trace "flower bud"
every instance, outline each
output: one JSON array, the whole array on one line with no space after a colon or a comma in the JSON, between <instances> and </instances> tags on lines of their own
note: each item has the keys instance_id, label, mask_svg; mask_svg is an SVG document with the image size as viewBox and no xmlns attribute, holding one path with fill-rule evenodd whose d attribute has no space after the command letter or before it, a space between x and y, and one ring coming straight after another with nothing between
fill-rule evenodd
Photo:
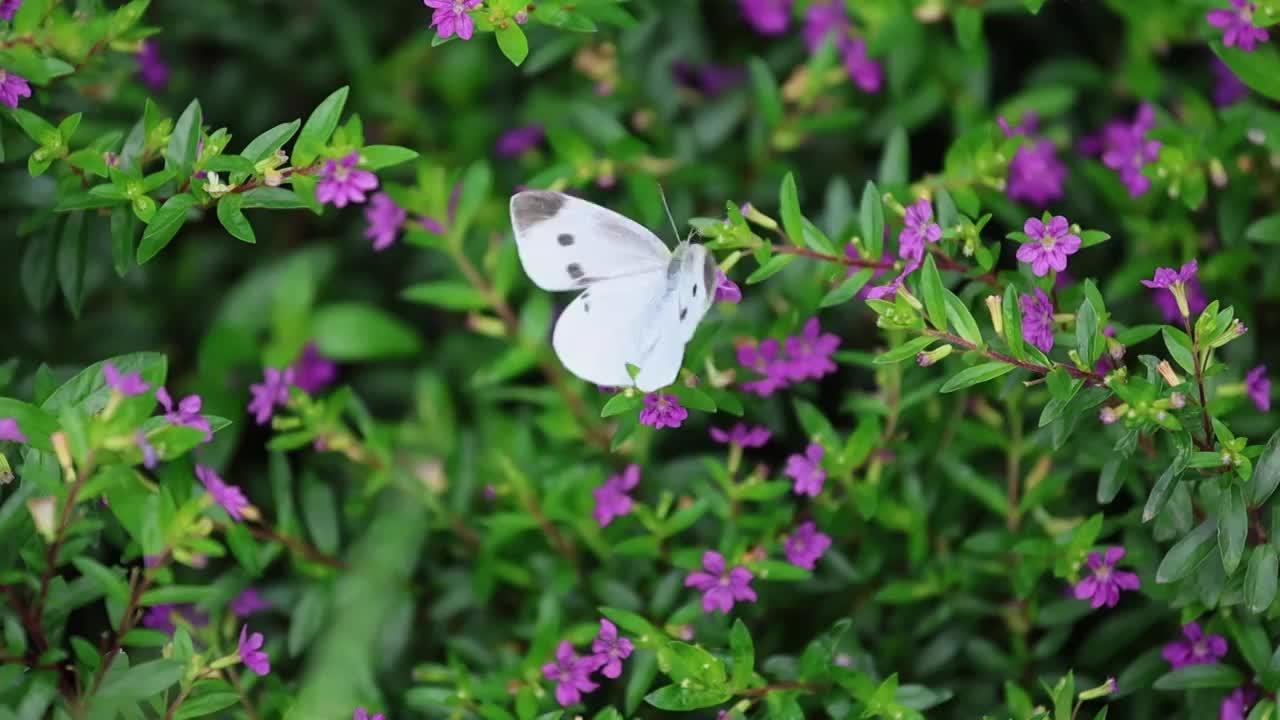
<instances>
[{"instance_id":1,"label":"flower bud","mask_svg":"<svg viewBox=\"0 0 1280 720\"><path fill-rule=\"evenodd\" d=\"M1186 398L1184 394L1179 392L1175 392L1170 395L1169 401L1172 408L1177 409L1182 409L1186 403Z\"/></svg>"},{"instance_id":2,"label":"flower bud","mask_svg":"<svg viewBox=\"0 0 1280 720\"><path fill-rule=\"evenodd\" d=\"M55 517L56 499L50 496L29 499L26 504L36 529L46 542L53 543L56 532L56 522Z\"/></svg>"},{"instance_id":3,"label":"flower bud","mask_svg":"<svg viewBox=\"0 0 1280 720\"><path fill-rule=\"evenodd\" d=\"M998 336L1004 337L1003 322L1002 297L998 295L990 295L985 298L985 302L995 331Z\"/></svg>"},{"instance_id":4,"label":"flower bud","mask_svg":"<svg viewBox=\"0 0 1280 720\"><path fill-rule=\"evenodd\" d=\"M1165 381L1171 386L1175 387L1179 386L1183 383L1183 379L1175 372L1169 362L1163 360L1158 363L1157 368L1158 372Z\"/></svg>"},{"instance_id":5,"label":"flower bud","mask_svg":"<svg viewBox=\"0 0 1280 720\"><path fill-rule=\"evenodd\" d=\"M949 344L945 344L941 346L928 351L918 353L916 357L917 363L922 367L929 367L951 354L954 348Z\"/></svg>"},{"instance_id":6,"label":"flower bud","mask_svg":"<svg viewBox=\"0 0 1280 720\"><path fill-rule=\"evenodd\" d=\"M1099 420L1104 424L1109 425L1114 423L1119 419L1120 413L1116 407L1104 406L1099 412Z\"/></svg>"},{"instance_id":7,"label":"flower bud","mask_svg":"<svg viewBox=\"0 0 1280 720\"><path fill-rule=\"evenodd\" d=\"M757 225L770 230L777 230L779 227L777 221L762 212L750 203L744 203L742 207L742 213L744 218ZM799 238L794 240L803 240L803 238Z\"/></svg>"},{"instance_id":8,"label":"flower bud","mask_svg":"<svg viewBox=\"0 0 1280 720\"><path fill-rule=\"evenodd\" d=\"M1080 701L1085 701L1100 698L1115 693L1118 689L1118 685L1115 678L1111 677L1100 686L1086 690L1080 692L1078 697Z\"/></svg>"}]
</instances>

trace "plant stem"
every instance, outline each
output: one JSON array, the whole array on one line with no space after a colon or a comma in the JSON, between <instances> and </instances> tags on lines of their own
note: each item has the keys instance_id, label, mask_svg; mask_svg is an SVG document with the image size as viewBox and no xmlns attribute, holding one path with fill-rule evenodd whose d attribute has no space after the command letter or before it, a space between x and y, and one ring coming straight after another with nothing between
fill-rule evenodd
<instances>
[{"instance_id":1,"label":"plant stem","mask_svg":"<svg viewBox=\"0 0 1280 720\"><path fill-rule=\"evenodd\" d=\"M1211 451L1213 447L1213 434L1211 420L1207 407L1203 373L1203 367L1197 338L1191 325L1189 317L1184 316L1184 326L1192 344L1193 365L1199 400L1202 412L1202 421L1204 436L1204 441L1200 446L1202 450Z\"/></svg>"},{"instance_id":2,"label":"plant stem","mask_svg":"<svg viewBox=\"0 0 1280 720\"><path fill-rule=\"evenodd\" d=\"M1042 375L1046 375L1057 369L1063 369L1075 378L1081 379L1099 386L1105 386L1105 377L1094 372L1082 370L1073 366L1062 363L1053 363L1050 367L1027 361L1019 360L1003 353L985 348L981 348L954 334L926 328L921 331L924 335L938 338L969 351L976 351L989 359L1008 364Z\"/></svg>"}]
</instances>

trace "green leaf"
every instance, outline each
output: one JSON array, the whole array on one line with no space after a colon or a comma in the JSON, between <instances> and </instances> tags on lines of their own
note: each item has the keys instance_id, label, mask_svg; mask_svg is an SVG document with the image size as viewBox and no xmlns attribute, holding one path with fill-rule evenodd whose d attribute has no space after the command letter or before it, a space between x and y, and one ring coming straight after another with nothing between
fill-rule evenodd
<instances>
[{"instance_id":1,"label":"green leaf","mask_svg":"<svg viewBox=\"0 0 1280 720\"><path fill-rule=\"evenodd\" d=\"M946 303L943 293L945 289L932 254L927 254L922 270L922 292L928 319L931 325L941 332L946 332L948 328L946 310Z\"/></svg>"},{"instance_id":2,"label":"green leaf","mask_svg":"<svg viewBox=\"0 0 1280 720\"><path fill-rule=\"evenodd\" d=\"M143 235L137 251L137 263L142 265L159 253L176 235L186 221L188 212L195 204L195 198L186 193L168 198L151 219Z\"/></svg>"},{"instance_id":3,"label":"green leaf","mask_svg":"<svg viewBox=\"0 0 1280 720\"><path fill-rule=\"evenodd\" d=\"M406 300L459 311L484 309L490 307L489 299L483 292L469 284L457 281L440 281L416 284L401 291L401 297Z\"/></svg>"},{"instance_id":4,"label":"green leaf","mask_svg":"<svg viewBox=\"0 0 1280 720\"><path fill-rule=\"evenodd\" d=\"M130 596L130 589L121 572L107 567L87 556L80 556L72 559L73 565L102 589L104 595L119 603L127 603Z\"/></svg>"},{"instance_id":5,"label":"green leaf","mask_svg":"<svg viewBox=\"0 0 1280 720\"><path fill-rule=\"evenodd\" d=\"M52 451L50 436L59 429L58 421L53 415L35 406L15 399L0 397L0 417L11 418L17 422L19 429L28 439L29 446L48 452Z\"/></svg>"},{"instance_id":6,"label":"green leaf","mask_svg":"<svg viewBox=\"0 0 1280 720\"><path fill-rule=\"evenodd\" d=\"M988 362L964 369L947 380L940 389L940 393L949 393L997 378L1013 370L1015 366L1000 362Z\"/></svg>"},{"instance_id":7,"label":"green leaf","mask_svg":"<svg viewBox=\"0 0 1280 720\"><path fill-rule=\"evenodd\" d=\"M299 209L309 207L293 190L280 187L257 187L240 194L243 198L242 209L260 208L275 209Z\"/></svg>"},{"instance_id":8,"label":"green leaf","mask_svg":"<svg viewBox=\"0 0 1280 720\"><path fill-rule=\"evenodd\" d=\"M176 122L168 143L164 151L165 167L173 171L176 178L188 178L191 174L192 168L196 159L201 136L202 118L202 111L198 100L192 100Z\"/></svg>"},{"instance_id":9,"label":"green leaf","mask_svg":"<svg viewBox=\"0 0 1280 720\"><path fill-rule=\"evenodd\" d=\"M798 255L784 254L779 254L773 256L764 264L751 273L744 282L749 285L758 283L776 274L797 259Z\"/></svg>"},{"instance_id":10,"label":"green leaf","mask_svg":"<svg viewBox=\"0 0 1280 720\"><path fill-rule=\"evenodd\" d=\"M1150 522L1162 510L1172 494L1174 486L1187 466L1190 456L1186 453L1179 453L1166 468L1153 487L1146 502L1142 517L1142 523Z\"/></svg>"},{"instance_id":11,"label":"green leaf","mask_svg":"<svg viewBox=\"0 0 1280 720\"><path fill-rule=\"evenodd\" d=\"M953 17L958 44L965 52L972 53L981 50L982 44L982 27L983 13L979 7L961 6L954 10Z\"/></svg>"},{"instance_id":12,"label":"green leaf","mask_svg":"<svg viewBox=\"0 0 1280 720\"><path fill-rule=\"evenodd\" d=\"M874 272L871 268L864 268L846 277L840 284L826 293L819 303L820 307L829 307L844 303L856 296L871 278Z\"/></svg>"},{"instance_id":13,"label":"green leaf","mask_svg":"<svg viewBox=\"0 0 1280 720\"><path fill-rule=\"evenodd\" d=\"M513 22L508 22L506 27L500 27L494 32L501 51L514 66L520 66L529 55L529 46L527 38L519 25Z\"/></svg>"},{"instance_id":14,"label":"green leaf","mask_svg":"<svg viewBox=\"0 0 1280 720\"><path fill-rule=\"evenodd\" d=\"M21 108L17 108L9 111L11 117L31 140L39 146L47 146L60 137L56 127L47 121L31 112Z\"/></svg>"},{"instance_id":15,"label":"green leaf","mask_svg":"<svg viewBox=\"0 0 1280 720\"><path fill-rule=\"evenodd\" d=\"M302 478L300 498L302 514L309 533L316 547L323 552L332 554L339 549L339 533L337 503L333 489L329 484L319 481L313 474L307 473Z\"/></svg>"},{"instance_id":16,"label":"green leaf","mask_svg":"<svg viewBox=\"0 0 1280 720\"><path fill-rule=\"evenodd\" d=\"M1248 527L1248 517L1240 485L1232 485L1222 496L1218 511L1218 543L1224 570L1228 577L1232 575L1238 567L1243 557Z\"/></svg>"},{"instance_id":17,"label":"green leaf","mask_svg":"<svg viewBox=\"0 0 1280 720\"><path fill-rule=\"evenodd\" d=\"M137 372L147 384L154 388L164 385L167 373L167 360L163 354L151 352L139 352L113 357L90 365L57 388L41 403L41 409L56 416L67 408L76 407L88 414L96 413L105 408L112 391L107 385L102 373L103 364L110 362L124 375Z\"/></svg>"},{"instance_id":18,"label":"green leaf","mask_svg":"<svg viewBox=\"0 0 1280 720\"><path fill-rule=\"evenodd\" d=\"M753 641L749 631L740 619L735 619L729 636L732 667L731 683L732 687L741 689L749 686L754 672L755 652Z\"/></svg>"},{"instance_id":19,"label":"green leaf","mask_svg":"<svg viewBox=\"0 0 1280 720\"><path fill-rule=\"evenodd\" d=\"M1280 101L1280 74L1276 71L1280 66L1280 53L1273 45L1264 43L1250 51L1224 47L1220 38L1216 38L1209 42L1214 52L1232 71L1239 79L1252 89L1272 100Z\"/></svg>"},{"instance_id":20,"label":"green leaf","mask_svg":"<svg viewBox=\"0 0 1280 720\"><path fill-rule=\"evenodd\" d=\"M1253 472L1247 484L1248 496L1250 507L1259 507L1265 503L1280 484L1280 430L1276 430L1268 440L1261 454L1255 462Z\"/></svg>"},{"instance_id":21,"label":"green leaf","mask_svg":"<svg viewBox=\"0 0 1280 720\"><path fill-rule=\"evenodd\" d=\"M875 357L872 362L877 365L888 364L894 364L905 360L914 358L931 344L938 341L935 337L921 336L910 340Z\"/></svg>"},{"instance_id":22,"label":"green leaf","mask_svg":"<svg viewBox=\"0 0 1280 720\"><path fill-rule=\"evenodd\" d=\"M976 321L966 305L949 289L943 288L943 296L945 307L945 312L949 323L963 339L980 348L984 346L983 340Z\"/></svg>"},{"instance_id":23,"label":"green leaf","mask_svg":"<svg viewBox=\"0 0 1280 720\"><path fill-rule=\"evenodd\" d=\"M1174 670L1156 679L1153 685L1155 689L1172 691L1210 689L1232 689L1240 686L1244 679L1239 671L1230 666L1215 663L1191 665Z\"/></svg>"},{"instance_id":24,"label":"green leaf","mask_svg":"<svg viewBox=\"0 0 1280 720\"><path fill-rule=\"evenodd\" d=\"M370 145L364 147L360 152L362 159L362 165L371 170L378 170L412 161L418 157L419 153L411 149L392 145Z\"/></svg>"},{"instance_id":25,"label":"green leaf","mask_svg":"<svg viewBox=\"0 0 1280 720\"><path fill-rule=\"evenodd\" d=\"M878 183L884 185L899 185L906 184L909 179L909 140L906 130L899 125L892 130L886 143L879 167L877 178Z\"/></svg>"},{"instance_id":26,"label":"green leaf","mask_svg":"<svg viewBox=\"0 0 1280 720\"><path fill-rule=\"evenodd\" d=\"M219 591L210 585L171 585L153 589L146 592L140 597L139 604L145 607L162 604L170 604L197 603L202 602L212 597Z\"/></svg>"},{"instance_id":27,"label":"green leaf","mask_svg":"<svg viewBox=\"0 0 1280 720\"><path fill-rule=\"evenodd\" d=\"M185 672L184 664L175 660L159 659L136 665L122 672L107 674L95 697L106 700L124 701L137 703L159 694L179 681Z\"/></svg>"},{"instance_id":28,"label":"green leaf","mask_svg":"<svg viewBox=\"0 0 1280 720\"><path fill-rule=\"evenodd\" d=\"M87 263L88 243L88 234L84 212L74 212L69 214L63 225L61 239L58 246L57 269L61 288L69 309L75 318L79 318L85 291L84 282Z\"/></svg>"},{"instance_id":29,"label":"green leaf","mask_svg":"<svg viewBox=\"0 0 1280 720\"><path fill-rule=\"evenodd\" d=\"M450 231L458 231L467 227L485 201L489 199L493 180L492 171L488 163L482 160L477 160L470 165L463 174L461 187L454 224Z\"/></svg>"},{"instance_id":30,"label":"green leaf","mask_svg":"<svg viewBox=\"0 0 1280 720\"><path fill-rule=\"evenodd\" d=\"M759 58L752 57L748 63L756 108L764 122L766 129L773 129L781 122L783 115L783 107L781 95L776 79L766 63Z\"/></svg>"},{"instance_id":31,"label":"green leaf","mask_svg":"<svg viewBox=\"0 0 1280 720\"><path fill-rule=\"evenodd\" d=\"M421 343L415 330L398 318L375 306L361 303L341 303L321 307L313 314L309 336L314 338L321 353L337 361L366 361L408 356L419 352Z\"/></svg>"},{"instance_id":32,"label":"green leaf","mask_svg":"<svg viewBox=\"0 0 1280 720\"><path fill-rule=\"evenodd\" d=\"M883 203L878 189L874 182L868 181L862 194L859 215L862 236L869 258L873 260L879 260L883 254L884 216Z\"/></svg>"},{"instance_id":33,"label":"green leaf","mask_svg":"<svg viewBox=\"0 0 1280 720\"><path fill-rule=\"evenodd\" d=\"M1013 357L1020 359L1024 359L1024 342L1022 330L1019 296L1013 284L1006 287L1002 303L1002 313L1004 337Z\"/></svg>"},{"instance_id":34,"label":"green leaf","mask_svg":"<svg viewBox=\"0 0 1280 720\"><path fill-rule=\"evenodd\" d=\"M348 86L343 86L331 94L315 108L303 126L294 147L292 162L295 167L302 167L310 165L324 149L337 127L344 109L349 90Z\"/></svg>"},{"instance_id":35,"label":"green leaf","mask_svg":"<svg viewBox=\"0 0 1280 720\"><path fill-rule=\"evenodd\" d=\"M253 228L242 211L245 196L233 193L224 196L217 201L217 217L224 228L234 237L246 243L256 243L256 238Z\"/></svg>"},{"instance_id":36,"label":"green leaf","mask_svg":"<svg viewBox=\"0 0 1280 720\"><path fill-rule=\"evenodd\" d=\"M1244 594L1245 602L1251 612L1260 614L1265 613L1270 607L1276 595L1278 575L1280 577L1280 560L1274 547L1267 542L1254 548L1247 566L1244 585Z\"/></svg>"},{"instance_id":37,"label":"green leaf","mask_svg":"<svg viewBox=\"0 0 1280 720\"><path fill-rule=\"evenodd\" d=\"M662 710L673 711L687 711L710 707L724 703L732 697L732 692L727 688L705 688L683 687L673 684L662 687L644 697L646 702Z\"/></svg>"},{"instance_id":38,"label":"green leaf","mask_svg":"<svg viewBox=\"0 0 1280 720\"><path fill-rule=\"evenodd\" d=\"M642 398L638 395L620 392L616 394L608 400L602 408L601 413L601 417L610 417L629 412L633 412L639 409L642 403Z\"/></svg>"},{"instance_id":39,"label":"green leaf","mask_svg":"<svg viewBox=\"0 0 1280 720\"><path fill-rule=\"evenodd\" d=\"M207 177L204 173L210 171L217 172L251 174L255 172L254 164L246 158L238 155L219 155L201 161L201 177Z\"/></svg>"},{"instance_id":40,"label":"green leaf","mask_svg":"<svg viewBox=\"0 0 1280 720\"><path fill-rule=\"evenodd\" d=\"M198 695L194 694L179 706L177 712L173 715L173 720L191 720L195 718L204 718L215 715L219 711L236 704L239 700L239 695L231 691L213 691Z\"/></svg>"},{"instance_id":41,"label":"green leaf","mask_svg":"<svg viewBox=\"0 0 1280 720\"><path fill-rule=\"evenodd\" d=\"M1163 584L1177 581L1190 575L1207 557L1214 547L1211 541L1215 534L1216 526L1214 519L1210 518L1203 522L1174 545L1165 556L1157 569L1156 582Z\"/></svg>"},{"instance_id":42,"label":"green leaf","mask_svg":"<svg viewBox=\"0 0 1280 720\"><path fill-rule=\"evenodd\" d=\"M1186 373L1195 374L1195 367L1191 347L1191 341L1183 331L1165 325L1161 331L1166 347L1174 360Z\"/></svg>"},{"instance_id":43,"label":"green leaf","mask_svg":"<svg viewBox=\"0 0 1280 720\"><path fill-rule=\"evenodd\" d=\"M799 204L797 185L793 174L788 172L781 183L780 190L780 211L782 218L784 230L795 245L803 247L807 245L804 235L804 219Z\"/></svg>"},{"instance_id":44,"label":"green leaf","mask_svg":"<svg viewBox=\"0 0 1280 720\"><path fill-rule=\"evenodd\" d=\"M1033 14L1037 14L1046 1L1047 0L1022 0L1025 8Z\"/></svg>"},{"instance_id":45,"label":"green leaf","mask_svg":"<svg viewBox=\"0 0 1280 720\"><path fill-rule=\"evenodd\" d=\"M51 220L41 232L31 237L22 257L19 274L20 281L28 302L35 311L40 312L50 304L57 290L57 251L59 243L58 222Z\"/></svg>"},{"instance_id":46,"label":"green leaf","mask_svg":"<svg viewBox=\"0 0 1280 720\"><path fill-rule=\"evenodd\" d=\"M1076 314L1075 326L1077 350L1088 366L1092 368L1101 354L1103 347L1101 340L1102 336L1098 324L1098 317L1092 302L1086 298L1081 304Z\"/></svg>"},{"instance_id":47,"label":"green leaf","mask_svg":"<svg viewBox=\"0 0 1280 720\"><path fill-rule=\"evenodd\" d=\"M255 164L268 158L285 145L298 131L301 126L301 120L293 120L292 122L279 124L267 130L252 140L241 152L241 156Z\"/></svg>"}]
</instances>

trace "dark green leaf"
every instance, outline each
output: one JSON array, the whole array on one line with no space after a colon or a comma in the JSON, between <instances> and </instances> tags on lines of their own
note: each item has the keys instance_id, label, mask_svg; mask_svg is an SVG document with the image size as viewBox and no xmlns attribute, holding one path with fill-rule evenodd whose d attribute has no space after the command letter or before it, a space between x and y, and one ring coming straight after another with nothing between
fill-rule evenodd
<instances>
[{"instance_id":1,"label":"dark green leaf","mask_svg":"<svg viewBox=\"0 0 1280 720\"><path fill-rule=\"evenodd\" d=\"M1232 485L1222 496L1218 511L1218 542L1224 570L1227 576L1233 575L1243 557L1248 527L1248 517L1240 485Z\"/></svg>"},{"instance_id":2,"label":"dark green leaf","mask_svg":"<svg viewBox=\"0 0 1280 720\"><path fill-rule=\"evenodd\" d=\"M909 179L909 140L906 130L900 126L894 128L890 134L882 155L877 176L877 182L881 185L898 185L905 184Z\"/></svg>"},{"instance_id":3,"label":"dark green leaf","mask_svg":"<svg viewBox=\"0 0 1280 720\"><path fill-rule=\"evenodd\" d=\"M864 268L846 277L840 284L825 294L819 303L820 307L829 307L844 303L856 296L871 278L874 272L871 268Z\"/></svg>"},{"instance_id":4,"label":"dark green leaf","mask_svg":"<svg viewBox=\"0 0 1280 720\"><path fill-rule=\"evenodd\" d=\"M1000 362L988 362L964 369L947 380L938 392L947 393L952 392L997 378L1013 370L1015 366Z\"/></svg>"},{"instance_id":5,"label":"dark green leaf","mask_svg":"<svg viewBox=\"0 0 1280 720\"><path fill-rule=\"evenodd\" d=\"M932 254L927 254L922 270L921 280L923 297L928 319L931 325L941 332L947 332L946 304L943 293L945 289Z\"/></svg>"},{"instance_id":6,"label":"dark green leaf","mask_svg":"<svg viewBox=\"0 0 1280 720\"><path fill-rule=\"evenodd\" d=\"M68 215L64 223L58 248L57 267L60 284L64 297L73 316L79 318L80 312L84 297L84 286L88 248L88 234L84 212L73 212Z\"/></svg>"},{"instance_id":7,"label":"dark green leaf","mask_svg":"<svg viewBox=\"0 0 1280 720\"><path fill-rule=\"evenodd\" d=\"M191 174L192 168L197 157L198 147L201 138L202 116L201 108L198 100L192 100L177 121L164 152L166 167L174 172L175 177L188 178Z\"/></svg>"},{"instance_id":8,"label":"dark green leaf","mask_svg":"<svg viewBox=\"0 0 1280 720\"><path fill-rule=\"evenodd\" d=\"M293 120L292 122L279 124L267 130L252 140L242 151L241 155L253 164L268 158L287 143L298 131L301 126L301 120Z\"/></svg>"},{"instance_id":9,"label":"dark green leaf","mask_svg":"<svg viewBox=\"0 0 1280 720\"><path fill-rule=\"evenodd\" d=\"M403 147L391 145L370 145L364 147L360 152L364 166L371 170L377 170L405 163L415 159L420 155L416 151Z\"/></svg>"},{"instance_id":10,"label":"dark green leaf","mask_svg":"<svg viewBox=\"0 0 1280 720\"><path fill-rule=\"evenodd\" d=\"M1278 575L1280 577L1280 560L1274 547L1268 543L1257 545L1253 550L1246 571L1244 587L1245 603L1252 612L1261 614L1268 610L1276 596Z\"/></svg>"},{"instance_id":11,"label":"dark green leaf","mask_svg":"<svg viewBox=\"0 0 1280 720\"><path fill-rule=\"evenodd\" d=\"M749 686L754 672L755 652L753 641L749 631L740 619L736 619L731 629L729 638L732 663L731 685L735 688L744 688Z\"/></svg>"},{"instance_id":12,"label":"dark green leaf","mask_svg":"<svg viewBox=\"0 0 1280 720\"><path fill-rule=\"evenodd\" d=\"M1237 687L1244 681L1241 673L1233 667L1216 663L1185 666L1167 673L1156 680L1153 687L1160 690L1168 690L1172 691L1206 689L1232 689Z\"/></svg>"},{"instance_id":13,"label":"dark green leaf","mask_svg":"<svg viewBox=\"0 0 1280 720\"><path fill-rule=\"evenodd\" d=\"M781 122L783 114L782 100L776 79L766 63L759 58L751 58L748 63L756 108L768 129L774 128Z\"/></svg>"},{"instance_id":14,"label":"dark green leaf","mask_svg":"<svg viewBox=\"0 0 1280 720\"><path fill-rule=\"evenodd\" d=\"M491 305L485 293L466 283L455 281L440 281L413 285L401 292L401 297L408 301L436 306L458 311L486 309Z\"/></svg>"},{"instance_id":15,"label":"dark green leaf","mask_svg":"<svg viewBox=\"0 0 1280 720\"><path fill-rule=\"evenodd\" d=\"M312 318L310 337L314 338L321 353L337 361L363 361L407 356L416 353L420 348L421 343L415 330L398 318L375 306L361 303L343 303L324 306L318 309Z\"/></svg>"},{"instance_id":16,"label":"dark green leaf","mask_svg":"<svg viewBox=\"0 0 1280 720\"><path fill-rule=\"evenodd\" d=\"M884 218L883 203L875 182L868 181L862 194L859 213L860 223L860 228L869 259L874 260L879 260L883 252Z\"/></svg>"},{"instance_id":17,"label":"dark green leaf","mask_svg":"<svg viewBox=\"0 0 1280 720\"><path fill-rule=\"evenodd\" d=\"M256 243L256 238L253 228L242 211L244 196L240 194L228 194L219 199L217 205L217 217L224 228L234 237L246 243Z\"/></svg>"},{"instance_id":18,"label":"dark green leaf","mask_svg":"<svg viewBox=\"0 0 1280 720\"><path fill-rule=\"evenodd\" d=\"M338 125L348 96L349 87L343 86L328 96L311 114L303 126L294 147L292 160L295 167L309 166L325 148Z\"/></svg>"},{"instance_id":19,"label":"dark green leaf","mask_svg":"<svg viewBox=\"0 0 1280 720\"><path fill-rule=\"evenodd\" d=\"M942 292L945 306L945 312L949 323L963 339L979 347L985 346L976 321L966 305L950 290L943 288Z\"/></svg>"},{"instance_id":20,"label":"dark green leaf","mask_svg":"<svg viewBox=\"0 0 1280 720\"><path fill-rule=\"evenodd\" d=\"M675 711L686 711L715 706L724 703L732 697L731 691L726 688L704 688L684 687L675 684L665 686L649 694L645 698L646 702L662 710Z\"/></svg>"},{"instance_id":21,"label":"dark green leaf","mask_svg":"<svg viewBox=\"0 0 1280 720\"><path fill-rule=\"evenodd\" d=\"M1142 519L1143 523L1150 522L1161 511L1171 495L1174 487L1188 463L1190 456L1186 453L1179 453L1166 468L1158 479L1149 495L1144 508Z\"/></svg>"},{"instance_id":22,"label":"dark green leaf","mask_svg":"<svg viewBox=\"0 0 1280 720\"><path fill-rule=\"evenodd\" d=\"M186 221L188 212L195 204L194 198L188 194L172 196L162 205L152 218L144 232L137 251L137 261L139 265L146 263L163 249L176 235Z\"/></svg>"},{"instance_id":23,"label":"dark green leaf","mask_svg":"<svg viewBox=\"0 0 1280 720\"><path fill-rule=\"evenodd\" d=\"M1216 528L1216 522L1211 518L1206 520L1175 544L1164 557L1157 570L1156 579L1159 584L1174 582L1190 575L1206 558L1215 546L1212 542Z\"/></svg>"},{"instance_id":24,"label":"dark green leaf","mask_svg":"<svg viewBox=\"0 0 1280 720\"><path fill-rule=\"evenodd\" d=\"M519 25L513 22L507 22L506 27L500 27L494 32L501 51L513 65L520 66L528 56L529 50L528 40Z\"/></svg>"},{"instance_id":25,"label":"dark green leaf","mask_svg":"<svg viewBox=\"0 0 1280 720\"><path fill-rule=\"evenodd\" d=\"M1252 475L1247 484L1248 498L1250 507L1259 507L1265 503L1280 484L1280 430L1277 430L1268 440L1262 453L1255 462Z\"/></svg>"}]
</instances>

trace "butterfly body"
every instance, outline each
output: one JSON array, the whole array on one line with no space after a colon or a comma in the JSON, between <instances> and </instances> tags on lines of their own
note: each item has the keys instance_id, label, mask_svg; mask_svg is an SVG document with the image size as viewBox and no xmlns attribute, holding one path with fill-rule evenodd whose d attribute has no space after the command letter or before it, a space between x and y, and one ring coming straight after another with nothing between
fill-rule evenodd
<instances>
[{"instance_id":1,"label":"butterfly body","mask_svg":"<svg viewBox=\"0 0 1280 720\"><path fill-rule=\"evenodd\" d=\"M680 371L684 348L714 300L715 262L703 246L681 243L673 253L645 227L609 210L572 196L548 191L524 191L511 197L510 210L521 265L534 284L551 291L584 290L562 313L553 333L552 345L565 367L580 378L604 386L632 386L627 364L640 368L633 385L646 392L671 384Z\"/></svg>"}]
</instances>

